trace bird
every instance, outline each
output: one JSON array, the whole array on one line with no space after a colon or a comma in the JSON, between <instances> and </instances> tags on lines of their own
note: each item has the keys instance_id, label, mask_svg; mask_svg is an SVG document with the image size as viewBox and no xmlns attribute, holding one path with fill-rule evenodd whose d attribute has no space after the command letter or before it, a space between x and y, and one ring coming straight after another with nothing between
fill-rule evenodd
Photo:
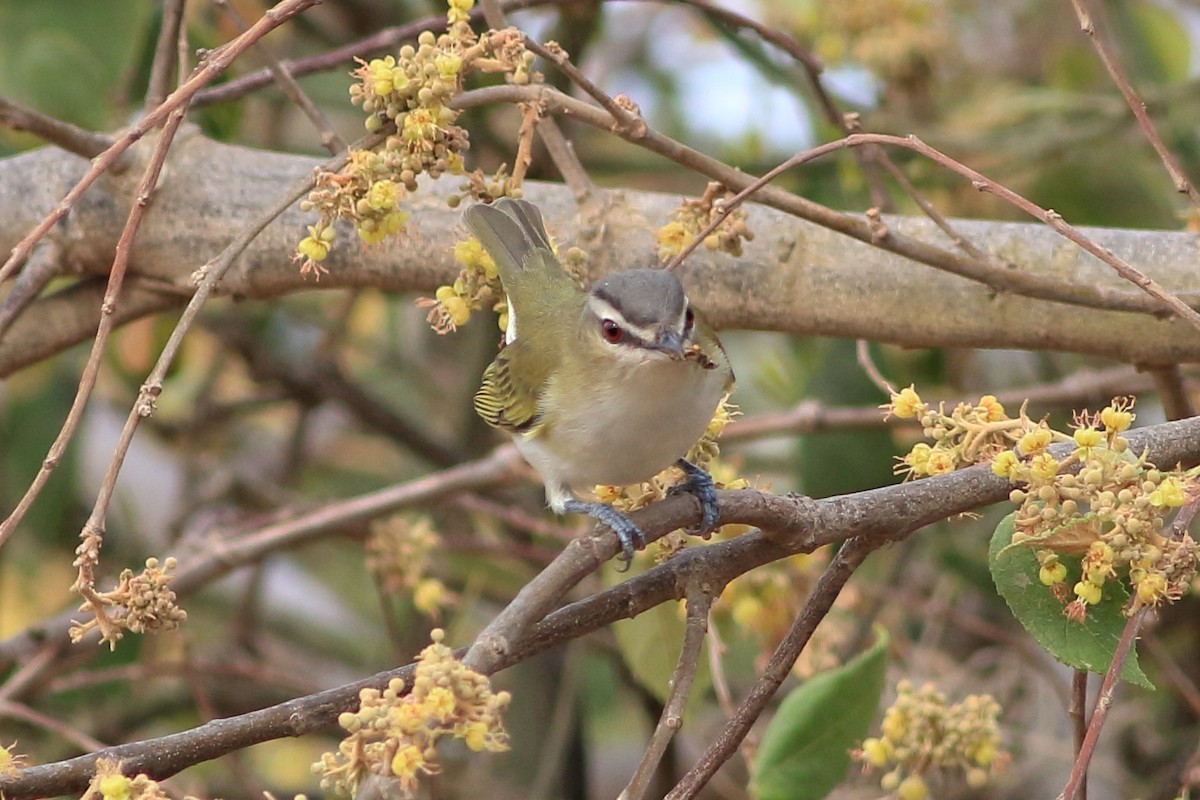
<instances>
[{"instance_id":1,"label":"bird","mask_svg":"<svg viewBox=\"0 0 1200 800\"><path fill-rule=\"evenodd\" d=\"M584 290L564 269L553 250L538 206L524 199L502 198L490 204L476 203L464 212L464 222L494 262L507 300L508 319L502 348L484 373L473 403L476 411L490 425L511 435L521 454L543 480L548 505L556 514L584 514L611 528L619 538L626 566L646 538L629 516L603 502L580 500L576 493L598 485L627 485L645 481L675 463L684 472L684 481L671 490L691 492L700 500L703 521L693 532L712 531L718 518L717 496L711 475L684 457L704 432L734 379L731 363L715 332L695 313L676 274L660 269L635 268L611 274Z\"/></svg>"}]
</instances>

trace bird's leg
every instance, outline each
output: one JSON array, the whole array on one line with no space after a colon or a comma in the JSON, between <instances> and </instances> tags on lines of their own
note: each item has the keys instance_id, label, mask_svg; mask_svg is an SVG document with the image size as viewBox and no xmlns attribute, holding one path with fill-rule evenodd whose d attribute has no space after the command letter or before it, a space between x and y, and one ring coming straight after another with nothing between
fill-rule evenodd
<instances>
[{"instance_id":1,"label":"bird's leg","mask_svg":"<svg viewBox=\"0 0 1200 800\"><path fill-rule=\"evenodd\" d=\"M699 535L707 534L715 529L719 513L719 508L714 481L709 473L684 458L679 458L675 464L685 473L685 481L670 488L670 493L687 492L694 495L701 504L702 518L699 526L687 529L688 533Z\"/></svg>"},{"instance_id":2,"label":"bird's leg","mask_svg":"<svg viewBox=\"0 0 1200 800\"><path fill-rule=\"evenodd\" d=\"M584 502L574 498L568 498L562 504L562 511L590 516L613 530L619 538L622 548L621 560L628 566L637 550L643 549L646 543L644 534L629 516L607 504L598 502Z\"/></svg>"}]
</instances>

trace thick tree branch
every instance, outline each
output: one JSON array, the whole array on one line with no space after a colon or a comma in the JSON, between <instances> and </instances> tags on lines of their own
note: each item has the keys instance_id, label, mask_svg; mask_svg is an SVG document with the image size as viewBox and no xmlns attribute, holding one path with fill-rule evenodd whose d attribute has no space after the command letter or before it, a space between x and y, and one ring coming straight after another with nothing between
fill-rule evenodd
<instances>
[{"instance_id":1,"label":"thick tree branch","mask_svg":"<svg viewBox=\"0 0 1200 800\"><path fill-rule=\"evenodd\" d=\"M1014 347L1088 353L1136 363L1169 363L1200 360L1200 336L1179 322L1037 300L1001 293L767 208L751 206L750 225L758 235L740 259L706 252L693 255L681 271L692 299L719 327L776 330L801 334L866 338L908 346ZM225 145L195 135L175 145L167 174L142 227L130 265L130 295L117 312L124 320L183 304L193 290L192 273L228 243L229 232L255 216L316 163L309 159ZM326 262L331 271L318 285L300 275L289 257L311 218L294 208L265 229L222 280L218 293L258 300L312 288L371 287L387 291L430 291L457 275L449 244L465 235L459 212L446 207L443 198L457 187L453 178L428 184L412 202L415 223L401 245L365 248L343 243ZM1152 299L1127 286L1098 261L1042 225L955 221L955 229L1019 273L1089 287L1122 307L1158 308ZM34 302L0 339L0 377L90 337L95 332L97 293L82 288ZM59 199L59 187L75 182L87 162L48 148L0 161L0 212L8 222L0 231L0 251L13 246L21 232L35 225ZM118 186L103 182L89 190L55 232L64 266L80 273L105 274L130 201ZM1088 236L1194 304L1196 236L1188 233L1084 229ZM613 193L599 222L622 244L620 264L610 252L594 252L597 272L654 259L654 231L676 207L679 198L642 192ZM578 234L574 203L565 187L528 184L525 195L543 207L553 234L567 241ZM890 234L920 241L943 242L943 234L924 218L887 218Z\"/></svg>"}]
</instances>

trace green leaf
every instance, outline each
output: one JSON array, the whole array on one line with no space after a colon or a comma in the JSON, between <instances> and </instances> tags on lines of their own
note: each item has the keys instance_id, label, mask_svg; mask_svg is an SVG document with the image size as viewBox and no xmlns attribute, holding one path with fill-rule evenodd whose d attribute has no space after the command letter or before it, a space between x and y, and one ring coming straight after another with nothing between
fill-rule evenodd
<instances>
[{"instance_id":1,"label":"green leaf","mask_svg":"<svg viewBox=\"0 0 1200 800\"><path fill-rule=\"evenodd\" d=\"M994 532L989 548L989 564L996 587L1017 619L1042 647L1062 663L1073 668L1103 674L1111 663L1113 654L1127 620L1122 612L1129 595L1122 584L1112 580L1106 582L1101 603L1088 607L1086 620L1082 623L1073 622L1064 615L1062 606L1038 579L1039 565L1032 548L1010 547L1014 528L1014 515L1010 514L1001 521ZM1128 682L1149 689L1155 688L1140 668L1135 650L1131 649L1122 670L1121 677ZM1061 560L1067 566L1070 574L1078 575L1080 559L1062 555Z\"/></svg>"},{"instance_id":2,"label":"green leaf","mask_svg":"<svg viewBox=\"0 0 1200 800\"><path fill-rule=\"evenodd\" d=\"M754 774L750 789L755 800L817 800L826 796L844 777L850 762L850 751L865 735L876 713L884 685L888 636L877 628L876 642L869 650L841 667L815 676L788 694L765 731L754 766Z\"/></svg>"}]
</instances>

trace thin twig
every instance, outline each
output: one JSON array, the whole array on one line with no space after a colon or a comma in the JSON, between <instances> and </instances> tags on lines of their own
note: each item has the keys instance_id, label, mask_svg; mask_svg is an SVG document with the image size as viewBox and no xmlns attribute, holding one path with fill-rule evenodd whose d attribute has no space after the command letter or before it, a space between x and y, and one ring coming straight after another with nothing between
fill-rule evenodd
<instances>
[{"instance_id":1,"label":"thin twig","mask_svg":"<svg viewBox=\"0 0 1200 800\"><path fill-rule=\"evenodd\" d=\"M549 117L542 117L537 124L537 131L551 159L563 180L571 190L577 204L585 210L591 209L595 201L595 187L590 176L574 152L573 148L554 119ZM489 26L496 32L508 27L504 9L498 0L480 0L483 16ZM540 113L540 106L534 105Z\"/></svg>"},{"instance_id":2,"label":"thin twig","mask_svg":"<svg viewBox=\"0 0 1200 800\"><path fill-rule=\"evenodd\" d=\"M1184 419L1195 414L1190 397L1184 384L1183 375L1178 365L1148 366L1145 371L1149 373L1160 396L1166 418L1170 420Z\"/></svg>"},{"instance_id":3,"label":"thin twig","mask_svg":"<svg viewBox=\"0 0 1200 800\"><path fill-rule=\"evenodd\" d=\"M976 189L994 194L1042 222L1099 259L1157 301L1162 306L1200 331L1200 314L1173 294L1165 290L1149 277L1106 248L1097 244L1054 211L1044 209L1009 189L926 144L914 136L902 137L884 134L854 134L810 149L794 156L747 185L725 204L721 211L664 269L673 269L722 223L727 215L750 196L784 172L838 150L872 144L896 146L911 150L968 179ZM892 234L882 237L873 231L870 241L878 245L890 238Z\"/></svg>"},{"instance_id":4,"label":"thin twig","mask_svg":"<svg viewBox=\"0 0 1200 800\"><path fill-rule=\"evenodd\" d=\"M0 268L0 282L4 282L25 261L32 249L68 212L88 188L103 174L113 168L116 162L135 142L160 125L176 110L187 105L191 97L203 86L215 79L232 61L269 32L322 0L283 0L263 15L248 32L209 52L205 61L166 100L127 129L105 150L94 157L87 171L47 216L14 247L12 253Z\"/></svg>"},{"instance_id":5,"label":"thin twig","mask_svg":"<svg viewBox=\"0 0 1200 800\"><path fill-rule=\"evenodd\" d=\"M665 800L685 800L696 796L709 781L713 774L730 758L790 672L803 649L853 573L880 543L855 536L845 541L818 581L803 609L763 669L762 673L723 730L696 763L671 791Z\"/></svg>"},{"instance_id":6,"label":"thin twig","mask_svg":"<svg viewBox=\"0 0 1200 800\"><path fill-rule=\"evenodd\" d=\"M185 73L183 63L179 58L177 43L180 36L184 34L183 15L185 0L162 0L162 19L150 71L150 76L143 105L144 110L149 111L163 102L171 90L172 77L177 67L181 76Z\"/></svg>"},{"instance_id":7,"label":"thin twig","mask_svg":"<svg viewBox=\"0 0 1200 800\"><path fill-rule=\"evenodd\" d=\"M334 69L342 70L350 67L356 57L362 58L394 48L407 41L415 40L423 31L440 32L446 29L446 14L428 17L398 26L386 28L363 38L312 56L294 59L286 59L281 62L293 76L300 77ZM196 108L238 99L273 84L273 78L269 70L264 68L232 79L221 84L203 89L196 94L192 107ZM504 12L550 4L558 0L503 0L500 4ZM482 9L477 6L470 11L470 20L477 21L483 18Z\"/></svg>"},{"instance_id":8,"label":"thin twig","mask_svg":"<svg viewBox=\"0 0 1200 800\"><path fill-rule=\"evenodd\" d=\"M0 549L13 533L59 463L81 420L98 375L107 340L115 324L114 314L125 277L134 240L144 216L175 135L184 118L184 109L180 108L169 117L155 145L138 190L137 196L117 245L102 304L100 320L87 361L82 371L78 388L66 418L33 480L12 512L0 525ZM95 562L81 552L78 588L90 600L91 584L88 573ZM101 529L95 531L98 552Z\"/></svg>"},{"instance_id":9,"label":"thin twig","mask_svg":"<svg viewBox=\"0 0 1200 800\"><path fill-rule=\"evenodd\" d=\"M65 269L61 259L61 248L52 239L33 251L25 267L17 274L8 292L0 301L0 338L25 309L33 302L44 287Z\"/></svg>"},{"instance_id":10,"label":"thin twig","mask_svg":"<svg viewBox=\"0 0 1200 800\"><path fill-rule=\"evenodd\" d=\"M90 131L41 113L4 96L0 96L0 125L19 131L27 131L62 149L88 159L94 158L103 153L113 145L113 140L108 136Z\"/></svg>"},{"instance_id":11,"label":"thin twig","mask_svg":"<svg viewBox=\"0 0 1200 800\"><path fill-rule=\"evenodd\" d=\"M754 199L758 202L906 258L982 284L994 290L1084 307L1157 314L1163 314L1161 301L1141 293L1092 283L1072 282L972 259L954 251L892 231L882 240L875 238L876 229L857 215L845 214L773 186L760 186ZM498 85L472 90L457 96L448 104L455 109L473 108L499 102L517 103L535 101L545 104L546 109L603 130L614 130L615 121L604 109L546 86ZM650 128L634 143L737 191L762 182L745 173L709 157ZM846 149L882 141L911 149L917 147L911 139L873 134L857 134L819 147L820 152L809 151L810 159L840 149ZM1087 251L1103 249L1093 245Z\"/></svg>"},{"instance_id":12,"label":"thin twig","mask_svg":"<svg viewBox=\"0 0 1200 800\"><path fill-rule=\"evenodd\" d=\"M870 353L870 343L864 339L857 339L856 344L856 355L857 361L873 384L886 396L890 396L895 393L895 389L882 374L873 360Z\"/></svg>"},{"instance_id":13,"label":"thin twig","mask_svg":"<svg viewBox=\"0 0 1200 800\"><path fill-rule=\"evenodd\" d=\"M25 705L6 700L0 700L0 717L7 717L24 721L42 728L75 745L82 750L86 752L103 749L106 745L102 742L77 729L66 724L60 720L37 711Z\"/></svg>"},{"instance_id":14,"label":"thin twig","mask_svg":"<svg viewBox=\"0 0 1200 800\"><path fill-rule=\"evenodd\" d=\"M1074 751L1077 758L1082 751L1088 728L1087 704L1088 696L1088 671L1076 669L1073 673L1070 703L1067 709L1067 714L1072 724ZM1087 772L1085 768L1081 778L1079 792L1079 800L1086 800L1087 790Z\"/></svg>"},{"instance_id":15,"label":"thin twig","mask_svg":"<svg viewBox=\"0 0 1200 800\"><path fill-rule=\"evenodd\" d=\"M668 684L669 692L657 725L637 767L627 786L618 796L619 800L642 800L671 741L682 726L684 707L690 695L692 684L701 660L701 652L706 636L709 615L714 595L719 594L719 588L703 585L696 581L689 585L687 592L687 613L684 636L678 661Z\"/></svg>"},{"instance_id":16,"label":"thin twig","mask_svg":"<svg viewBox=\"0 0 1200 800\"><path fill-rule=\"evenodd\" d=\"M309 120L320 135L321 144L332 156L346 149L346 143L335 131L331 122L322 110L316 106L295 80L288 68L262 41L257 41L254 48L265 63L276 83L287 98L292 101ZM226 0L213 0L243 33L249 28L240 13Z\"/></svg>"},{"instance_id":17,"label":"thin twig","mask_svg":"<svg viewBox=\"0 0 1200 800\"><path fill-rule=\"evenodd\" d=\"M1146 104L1137 94L1117 58L1112 54L1104 37L1098 33L1086 0L1071 0L1082 31L1089 38L1106 70L1120 91L1139 126L1164 165L1177 192L1187 195L1193 204L1200 208L1200 193L1185 174L1177 159L1164 143L1147 111Z\"/></svg>"},{"instance_id":18,"label":"thin twig","mask_svg":"<svg viewBox=\"0 0 1200 800\"><path fill-rule=\"evenodd\" d=\"M1100 734L1113 700L1113 696L1122 668L1135 641L1139 630L1149 611L1149 607L1142 607L1128 619L1113 653L1111 662L1103 678L1085 736L1063 792L1059 796L1060 800L1077 800Z\"/></svg>"}]
</instances>

